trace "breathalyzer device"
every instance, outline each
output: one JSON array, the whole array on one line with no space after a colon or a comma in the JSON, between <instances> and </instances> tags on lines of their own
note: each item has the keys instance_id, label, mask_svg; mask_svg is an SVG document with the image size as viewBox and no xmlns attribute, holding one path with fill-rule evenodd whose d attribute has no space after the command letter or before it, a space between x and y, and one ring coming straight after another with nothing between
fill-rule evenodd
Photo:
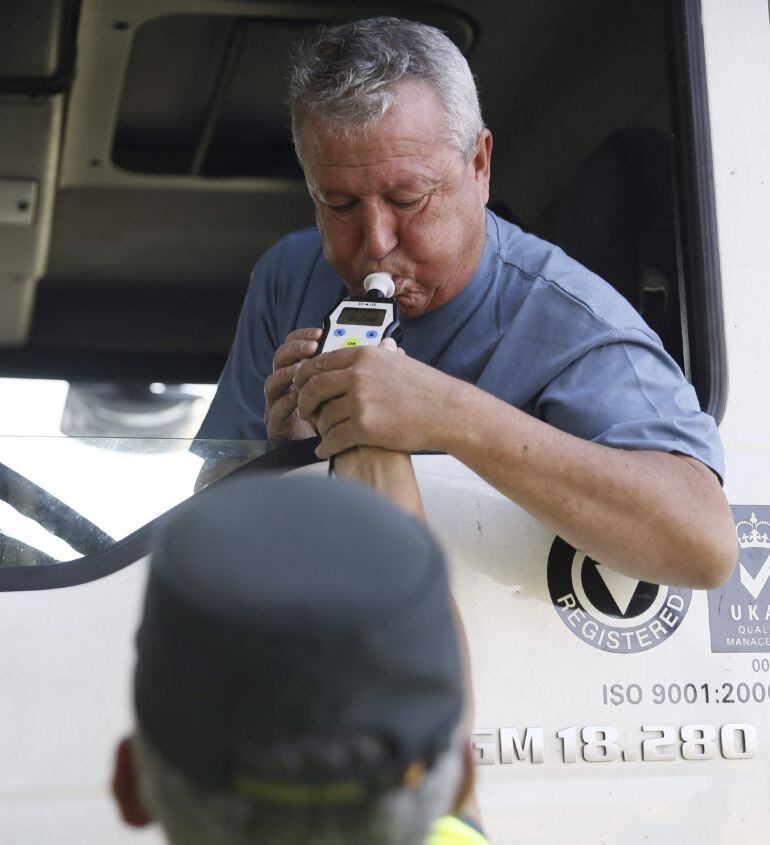
<instances>
[{"instance_id":1,"label":"breathalyzer device","mask_svg":"<svg viewBox=\"0 0 770 845\"><path fill-rule=\"evenodd\" d=\"M377 272L367 276L362 284L367 294L365 299L346 297L324 317L323 333L318 349L318 354L338 349L365 346L378 346L385 337L393 337L398 341L401 334L396 304L394 296L395 287L391 274L383 272Z\"/></svg>"}]
</instances>

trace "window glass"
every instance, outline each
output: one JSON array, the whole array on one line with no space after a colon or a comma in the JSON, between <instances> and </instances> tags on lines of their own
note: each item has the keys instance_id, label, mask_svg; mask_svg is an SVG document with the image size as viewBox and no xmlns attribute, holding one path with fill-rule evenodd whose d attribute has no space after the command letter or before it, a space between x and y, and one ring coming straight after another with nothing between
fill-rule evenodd
<instances>
[{"instance_id":1,"label":"window glass","mask_svg":"<svg viewBox=\"0 0 770 845\"><path fill-rule=\"evenodd\" d=\"M212 384L184 384L180 385L124 383L72 384L64 380L43 379L0 378L0 405L4 409L0 419L0 436L55 436L67 434L91 437L121 437L140 436L191 437L195 435L217 388ZM163 429L163 435L155 433L155 429Z\"/></svg>"},{"instance_id":2,"label":"window glass","mask_svg":"<svg viewBox=\"0 0 770 845\"><path fill-rule=\"evenodd\" d=\"M54 564L101 553L191 496L201 484L200 474L205 461L208 479L227 473L269 451L268 442L208 441L196 444L196 455L189 450L192 440L180 439L53 437L46 436L26 437L0 436L0 567Z\"/></svg>"},{"instance_id":3,"label":"window glass","mask_svg":"<svg viewBox=\"0 0 770 845\"><path fill-rule=\"evenodd\" d=\"M0 378L0 402L4 410L0 423L0 566L39 565L73 560L84 555L99 552L156 518L192 494L205 458L215 465L227 461L229 470L265 451L265 444L206 443L191 453L188 449L213 396L215 385L72 384L58 380ZM147 433L162 433L164 437L146 437Z\"/></svg>"}]
</instances>

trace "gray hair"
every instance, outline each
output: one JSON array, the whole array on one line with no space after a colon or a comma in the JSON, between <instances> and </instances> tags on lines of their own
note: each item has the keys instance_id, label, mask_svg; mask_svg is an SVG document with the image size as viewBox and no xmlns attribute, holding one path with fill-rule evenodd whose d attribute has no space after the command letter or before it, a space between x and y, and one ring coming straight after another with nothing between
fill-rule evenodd
<instances>
[{"instance_id":1,"label":"gray hair","mask_svg":"<svg viewBox=\"0 0 770 845\"><path fill-rule=\"evenodd\" d=\"M132 740L138 774L140 795L145 806L162 825L171 845L305 845L309 842L318 845L422 845L434 820L452 809L462 778L463 760L460 731L458 727L449 749L441 754L419 784L414 786L399 786L360 808L315 808L311 811L261 805L240 794L213 790L193 782L158 753L138 728Z\"/></svg>"},{"instance_id":2,"label":"gray hair","mask_svg":"<svg viewBox=\"0 0 770 845\"><path fill-rule=\"evenodd\" d=\"M411 79L426 81L437 91L445 110L444 140L459 151L467 162L472 157L478 137L484 126L474 77L463 54L444 33L434 27L392 17L377 17L320 29L317 37L308 44L300 44L295 47L288 99L291 112L292 133L297 156L302 164L298 128L300 112L306 109L311 115L322 118L334 132L350 136L374 127L396 100L395 88L400 81Z\"/></svg>"}]
</instances>

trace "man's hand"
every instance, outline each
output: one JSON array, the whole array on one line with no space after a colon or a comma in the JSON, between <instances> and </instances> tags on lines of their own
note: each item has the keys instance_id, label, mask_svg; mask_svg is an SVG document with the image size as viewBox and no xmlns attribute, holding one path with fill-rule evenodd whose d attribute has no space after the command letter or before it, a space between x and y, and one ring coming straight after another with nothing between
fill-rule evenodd
<instances>
[{"instance_id":1,"label":"man's hand","mask_svg":"<svg viewBox=\"0 0 770 845\"><path fill-rule=\"evenodd\" d=\"M307 328L292 331L275 353L273 360L273 372L264 382L265 406L264 417L268 438L272 440L299 440L315 436L316 432L311 424L299 418L297 407L298 391L292 380L301 365L302 361L315 355L323 332L316 328Z\"/></svg>"},{"instance_id":2,"label":"man's hand","mask_svg":"<svg viewBox=\"0 0 770 845\"><path fill-rule=\"evenodd\" d=\"M298 409L301 420L312 420L323 439L317 451L318 457L327 458L359 445L373 445L396 451L407 452L435 448L441 437L442 409L456 380L403 354L393 354L386 341L381 348L354 348L325 353L301 364L294 377L294 383L299 392Z\"/></svg>"}]
</instances>

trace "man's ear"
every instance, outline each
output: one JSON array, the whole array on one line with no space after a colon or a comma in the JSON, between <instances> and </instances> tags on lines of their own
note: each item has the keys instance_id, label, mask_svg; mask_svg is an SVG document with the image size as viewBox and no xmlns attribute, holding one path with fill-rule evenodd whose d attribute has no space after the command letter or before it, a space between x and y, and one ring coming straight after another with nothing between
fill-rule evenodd
<instances>
[{"instance_id":1,"label":"man's ear","mask_svg":"<svg viewBox=\"0 0 770 845\"><path fill-rule=\"evenodd\" d=\"M112 791L120 809L121 815L126 824L135 827L144 827L153 821L152 817L142 804L139 794L136 766L130 737L126 737L119 744L116 750L114 772L112 782Z\"/></svg>"},{"instance_id":2,"label":"man's ear","mask_svg":"<svg viewBox=\"0 0 770 845\"><path fill-rule=\"evenodd\" d=\"M486 128L478 135L473 161L474 176L483 206L487 204L489 197L489 184L490 178L491 156L493 141L491 132Z\"/></svg>"}]
</instances>

